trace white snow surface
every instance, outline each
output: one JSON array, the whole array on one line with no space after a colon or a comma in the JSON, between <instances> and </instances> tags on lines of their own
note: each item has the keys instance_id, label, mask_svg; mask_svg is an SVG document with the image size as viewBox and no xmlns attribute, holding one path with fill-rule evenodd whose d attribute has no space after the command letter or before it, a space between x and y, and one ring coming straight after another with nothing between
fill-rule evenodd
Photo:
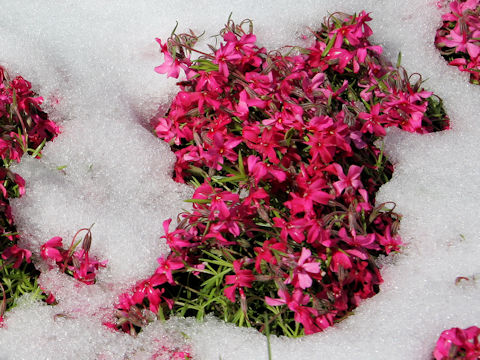
<instances>
[{"instance_id":1,"label":"white snow surface","mask_svg":"<svg viewBox=\"0 0 480 360\"><path fill-rule=\"evenodd\" d=\"M428 359L440 333L447 328L480 325L480 288L475 279L480 273L479 219L480 187L480 155L478 150L480 106L480 87L468 84L468 76L448 66L435 49L433 39L441 20L435 0L267 1L106 1L2 0L2 20L0 24L0 62L13 75L22 74L46 100L45 109L62 126L62 135L46 146L42 160L25 159L14 170L27 180L27 195L13 203L14 214L25 245L38 257L40 245L55 235L62 236L68 244L76 230L94 223L92 251L95 256L109 261L108 267L100 273L98 283L89 287L74 284L73 280L53 271L43 274L40 283L57 294L59 305L51 307L24 299L22 303L6 315L6 327L0 330L0 359L148 359L160 339L167 346L174 344L186 345L180 332L187 334L194 358L207 360L268 359L266 338L253 330L239 328L212 318L200 324L190 319L172 319L165 324L153 323L137 338L113 333L101 326L101 319L116 300L116 294L151 273L156 268L156 258L167 250L160 237L163 233L162 222L188 206L182 202L192 190L174 183L170 178L174 157L166 145L149 133L146 124L161 106L166 107L176 92L175 81L152 71L163 61L154 38L166 39L178 20L180 32L192 29L198 33L216 34L233 11L233 20L252 19L259 44L271 49L287 44L296 44L309 27L315 28L329 12L371 12L374 35L372 41L384 47L385 55L394 61L401 50L403 64L409 73L418 72L429 81L424 85L443 99L453 127L450 131L422 136L391 130L385 140L388 157L396 164L393 179L380 190L376 201L394 201L403 217L400 234L408 245L403 254L385 259L382 271L385 281L379 294L365 302L348 319L324 332L298 339L271 337L272 359L292 359ZM472 279L454 285L458 275ZM56 168L67 165L62 172Z\"/></svg>"}]
</instances>

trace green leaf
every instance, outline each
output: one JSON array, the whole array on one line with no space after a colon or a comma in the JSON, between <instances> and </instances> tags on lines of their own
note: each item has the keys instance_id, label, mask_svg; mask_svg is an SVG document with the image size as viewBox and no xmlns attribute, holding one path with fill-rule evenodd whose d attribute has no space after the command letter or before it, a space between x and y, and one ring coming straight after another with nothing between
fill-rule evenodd
<instances>
[{"instance_id":1,"label":"green leaf","mask_svg":"<svg viewBox=\"0 0 480 360\"><path fill-rule=\"evenodd\" d=\"M213 176L212 179L213 180L218 183L222 184L227 183L236 183L240 181L246 181L247 179L245 175L237 175L233 176L226 177L218 176Z\"/></svg>"},{"instance_id":2,"label":"green leaf","mask_svg":"<svg viewBox=\"0 0 480 360\"><path fill-rule=\"evenodd\" d=\"M28 150L33 151L31 155L33 157L37 157L40 153L46 142L46 138L44 138L42 142L35 150L30 149Z\"/></svg>"},{"instance_id":3,"label":"green leaf","mask_svg":"<svg viewBox=\"0 0 480 360\"><path fill-rule=\"evenodd\" d=\"M202 169L198 167L191 165L189 166L189 170L192 174L204 177L204 178L208 178L208 174Z\"/></svg>"},{"instance_id":4,"label":"green leaf","mask_svg":"<svg viewBox=\"0 0 480 360\"><path fill-rule=\"evenodd\" d=\"M291 141L295 133L295 129L292 126L285 134L284 139L286 142L288 147L289 146L291 145Z\"/></svg>"},{"instance_id":5,"label":"green leaf","mask_svg":"<svg viewBox=\"0 0 480 360\"><path fill-rule=\"evenodd\" d=\"M324 51L323 51L321 56L324 57L328 54L330 50L333 46L335 42L337 34L335 33L333 37L331 38L330 39Z\"/></svg>"},{"instance_id":6,"label":"green leaf","mask_svg":"<svg viewBox=\"0 0 480 360\"><path fill-rule=\"evenodd\" d=\"M241 175L245 176L245 170L243 161L243 157L241 152L239 149L238 156L238 167Z\"/></svg>"},{"instance_id":7,"label":"green leaf","mask_svg":"<svg viewBox=\"0 0 480 360\"><path fill-rule=\"evenodd\" d=\"M204 204L209 203L212 201L209 199L186 199L188 200L184 200L184 202L193 203Z\"/></svg>"},{"instance_id":8,"label":"green leaf","mask_svg":"<svg viewBox=\"0 0 480 360\"><path fill-rule=\"evenodd\" d=\"M215 64L213 64L210 60L204 59L198 59L195 61L196 65L194 65L190 66L190 68L207 72L213 71L217 71L219 70L219 66Z\"/></svg>"}]
</instances>

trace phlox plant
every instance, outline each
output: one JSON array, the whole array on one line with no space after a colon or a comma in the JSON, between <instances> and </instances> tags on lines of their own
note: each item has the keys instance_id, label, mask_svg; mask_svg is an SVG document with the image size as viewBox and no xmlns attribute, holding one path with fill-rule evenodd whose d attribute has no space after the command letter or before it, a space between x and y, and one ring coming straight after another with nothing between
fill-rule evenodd
<instances>
[{"instance_id":1,"label":"phlox plant","mask_svg":"<svg viewBox=\"0 0 480 360\"><path fill-rule=\"evenodd\" d=\"M398 233L400 218L391 203L375 204L375 193L392 176L393 166L384 156L382 141L389 126L420 134L447 129L448 121L439 98L422 88L422 77L417 74L409 76L400 65L394 66L381 56L383 48L368 41L372 33L369 14L363 11L357 15L334 14L327 18L322 26L305 37L306 46L287 46L274 52L258 46L251 21L247 20L237 25L230 18L218 37L219 43L205 52L195 48L198 38L194 33L173 34L165 41L157 39L165 62L154 70L175 79L183 73L185 78L178 82L179 90L166 114L156 117L152 123L157 136L169 143L177 158L174 168L174 180L195 186L191 209L180 214L175 225L170 218L164 222L165 240L172 252L159 258L156 272L119 297L116 328L134 334L154 318L166 318L172 315L204 317L209 312L228 322L255 328L264 333L294 337L321 331L350 315L362 301L376 295L382 282L378 258L400 250L402 243Z\"/></svg>"},{"instance_id":2,"label":"phlox plant","mask_svg":"<svg viewBox=\"0 0 480 360\"><path fill-rule=\"evenodd\" d=\"M8 199L19 197L25 193L25 182L23 178L10 170L11 163L19 162L24 154L29 154L34 157L40 157L42 148L46 142L54 139L59 133L59 127L48 118L47 114L41 109L43 98L36 95L31 88L31 83L20 76L11 79L4 68L0 66L0 157L2 161L0 165L0 325L2 321L4 313L15 305L15 300L24 293L30 293L37 298L45 298L36 282L38 274L31 263L31 252L21 247L17 244L19 236L16 230Z\"/></svg>"},{"instance_id":3,"label":"phlox plant","mask_svg":"<svg viewBox=\"0 0 480 360\"><path fill-rule=\"evenodd\" d=\"M435 39L435 44L444 58L448 61L450 65L458 67L459 71L470 73L470 82L474 84L480 84L480 0L454 0L449 3L450 12L442 15L443 24L437 31Z\"/></svg>"}]
</instances>

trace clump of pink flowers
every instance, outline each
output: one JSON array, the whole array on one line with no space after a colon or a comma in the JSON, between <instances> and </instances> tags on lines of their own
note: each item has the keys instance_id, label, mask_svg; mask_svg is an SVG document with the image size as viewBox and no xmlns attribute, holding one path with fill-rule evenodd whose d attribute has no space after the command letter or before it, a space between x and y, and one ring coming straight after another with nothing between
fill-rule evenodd
<instances>
[{"instance_id":1,"label":"clump of pink flowers","mask_svg":"<svg viewBox=\"0 0 480 360\"><path fill-rule=\"evenodd\" d=\"M438 340L433 353L433 358L436 360L476 360L480 358L480 345L479 341L480 331L480 327L472 326L466 329L454 328L443 331Z\"/></svg>"},{"instance_id":2,"label":"clump of pink flowers","mask_svg":"<svg viewBox=\"0 0 480 360\"><path fill-rule=\"evenodd\" d=\"M88 285L94 284L96 273L100 268L106 267L107 261L98 261L96 258L89 255L92 239L91 228L84 228L77 231L73 238L69 247L66 251L63 246L61 237L54 237L41 246L41 250L40 254L43 259L49 262L52 268L56 265L61 271L70 275L76 279ZM86 232L84 238L76 242L76 237L82 232ZM76 248L81 243L81 247L77 251Z\"/></svg>"},{"instance_id":3,"label":"clump of pink flowers","mask_svg":"<svg viewBox=\"0 0 480 360\"><path fill-rule=\"evenodd\" d=\"M8 199L22 196L25 192L25 182L23 178L10 170L10 165L21 160L22 156L27 153L35 157L40 157L41 150L46 142L54 139L59 134L59 128L42 109L43 98L35 94L32 89L31 83L20 76L11 79L4 68L0 66L0 207L0 322L5 311L14 306L15 299L23 293L36 290L35 282L36 274L34 268L29 264L31 260L31 252L17 245L18 237Z\"/></svg>"},{"instance_id":4,"label":"clump of pink flowers","mask_svg":"<svg viewBox=\"0 0 480 360\"><path fill-rule=\"evenodd\" d=\"M399 250L402 243L398 234L400 216L394 212L394 204L375 204L375 193L392 175L393 167L384 156L381 141L388 127L397 127L410 132L425 133L447 129L449 124L440 100L422 87L422 78L409 76L401 67L392 65L381 57L382 48L369 42L372 31L368 25L369 15L363 12L352 16L337 13L329 17L319 30L312 31L307 47L288 46L274 52L258 46L249 20L237 25L230 20L222 31L219 47L210 46L210 53L195 50L196 37L193 33L173 35L164 42L158 39L165 61L156 71L174 78L184 71L186 78L178 83L180 88L167 113L154 119L153 124L156 134L170 144L177 157L174 177L176 181L193 185L192 210L181 214L172 230L172 219L164 221L165 239L172 252L158 259L158 268L151 277L140 282L128 293L122 294L117 305L117 328L135 334L154 317L164 318L172 314L201 318L209 312L228 322L255 328L262 332L295 336L319 332L350 315L362 301L377 294L382 280L376 258Z\"/></svg>"},{"instance_id":5,"label":"clump of pink flowers","mask_svg":"<svg viewBox=\"0 0 480 360\"><path fill-rule=\"evenodd\" d=\"M461 71L470 73L470 82L476 84L480 84L480 0L454 0L449 3L450 12L442 15L443 25L437 31L435 39L435 44L450 65L455 66Z\"/></svg>"}]
</instances>

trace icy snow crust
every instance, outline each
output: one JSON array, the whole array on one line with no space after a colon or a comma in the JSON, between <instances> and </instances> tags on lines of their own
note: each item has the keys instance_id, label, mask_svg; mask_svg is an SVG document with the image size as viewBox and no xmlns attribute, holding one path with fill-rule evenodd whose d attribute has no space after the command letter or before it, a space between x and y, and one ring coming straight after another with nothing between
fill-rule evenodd
<instances>
[{"instance_id":1,"label":"icy snow crust","mask_svg":"<svg viewBox=\"0 0 480 360\"><path fill-rule=\"evenodd\" d=\"M173 319L165 324L153 323L137 338L111 333L100 325L100 319L111 306L119 290L150 274L155 268L157 257L167 249L158 238L163 234L162 221L188 206L182 202L192 192L169 179L174 159L167 146L148 132L146 125L162 103L165 109L175 93L175 81L156 74L152 69L162 62L154 37L166 39L178 20L180 32L190 28L199 33L216 34L232 11L235 20L251 18L260 44L271 49L287 44L296 44L309 26L315 28L329 12L342 11L350 13L364 9L372 13L373 41L384 47L385 54L393 60L402 52L402 62L409 73L418 72L428 79L426 87L444 99L453 129L447 132L420 136L391 130L386 139L387 152L396 166L393 179L381 189L377 201L396 201L398 212L402 213L401 235L409 245L403 254L385 260L381 292L358 308L353 316L325 332L299 339L271 338L273 359L428 359L440 332L454 326L465 327L480 323L480 288L474 279L455 285L457 276L474 277L480 274L479 220L480 186L479 178L480 88L468 84L468 77L447 66L434 47L433 38L441 18L433 0L381 1L318 1L194 1L40 1L22 2L3 0L0 45L0 61L14 76L17 71L31 81L46 101L46 107L53 119L61 124L63 132L54 142L46 146L42 161L26 159L15 170L27 180L27 195L13 204L15 217L25 245L38 255L39 245L57 234L69 242L76 229L94 224L92 254L110 261L96 285L88 287L75 284L63 275L53 272L42 275L40 281L46 288L56 291L60 304L52 307L26 301L6 316L6 329L0 329L0 359L99 359L148 358L156 339L183 343L179 331L187 333L196 359L267 359L266 338L252 330L237 328L212 318L201 325L192 320Z\"/></svg>"}]
</instances>

